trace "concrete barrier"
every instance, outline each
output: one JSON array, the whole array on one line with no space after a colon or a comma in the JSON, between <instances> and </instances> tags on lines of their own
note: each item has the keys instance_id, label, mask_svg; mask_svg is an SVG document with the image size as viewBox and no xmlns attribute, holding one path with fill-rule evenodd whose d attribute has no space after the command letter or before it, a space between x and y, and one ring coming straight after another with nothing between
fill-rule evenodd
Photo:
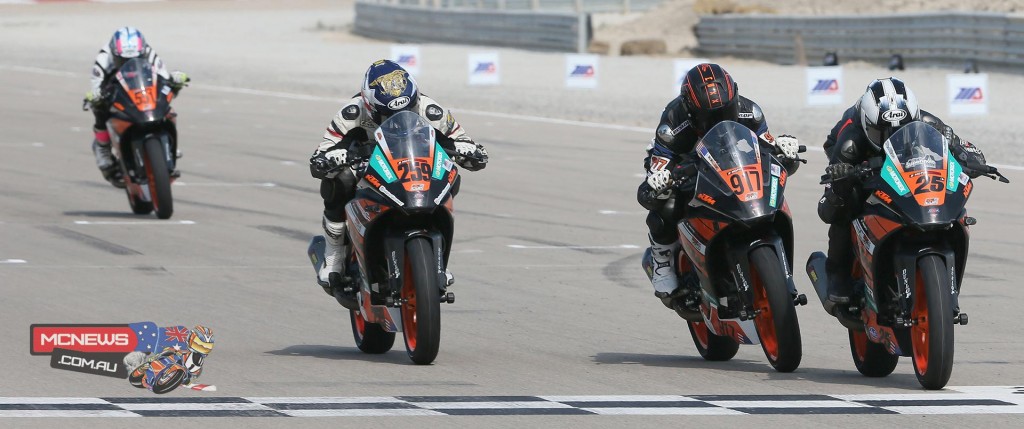
<instances>
[{"instance_id":1,"label":"concrete barrier","mask_svg":"<svg viewBox=\"0 0 1024 429\"><path fill-rule=\"evenodd\" d=\"M406 42L433 42L511 47L568 52L585 52L591 36L586 14L562 12L536 12L459 9L434 9L415 6L357 2L353 32L362 36Z\"/></svg>"}]
</instances>

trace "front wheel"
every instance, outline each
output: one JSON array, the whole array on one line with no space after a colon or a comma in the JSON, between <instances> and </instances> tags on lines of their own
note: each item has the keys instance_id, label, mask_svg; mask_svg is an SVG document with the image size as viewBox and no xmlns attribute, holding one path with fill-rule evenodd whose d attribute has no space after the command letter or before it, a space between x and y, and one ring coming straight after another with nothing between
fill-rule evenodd
<instances>
[{"instance_id":1,"label":"front wheel","mask_svg":"<svg viewBox=\"0 0 1024 429\"><path fill-rule=\"evenodd\" d=\"M146 140L144 144L144 148L146 157L146 173L148 177L149 187L153 206L159 219L169 219L173 212L173 201L171 192L170 171L167 162L164 148L160 140L154 137Z\"/></svg>"},{"instance_id":2,"label":"front wheel","mask_svg":"<svg viewBox=\"0 0 1024 429\"><path fill-rule=\"evenodd\" d=\"M946 267L944 260L937 255L925 255L918 260L918 270L914 292L912 316L915 323L910 329L913 353L912 355L915 372L920 384L926 389L934 390L943 388L949 380L952 371L954 350L953 319L951 295L945 275Z\"/></svg>"},{"instance_id":3,"label":"front wheel","mask_svg":"<svg viewBox=\"0 0 1024 429\"><path fill-rule=\"evenodd\" d=\"M433 363L439 350L440 334L440 289L436 272L436 260L431 242L424 238L412 238L406 244L406 264L401 293L402 303L401 312L406 349L413 362L422 365Z\"/></svg>"},{"instance_id":4,"label":"front wheel","mask_svg":"<svg viewBox=\"0 0 1024 429\"><path fill-rule=\"evenodd\" d=\"M752 250L750 258L752 270L751 274L755 309L759 312L754 320L763 350L771 365L779 372L792 372L799 366L802 356L802 347L798 320L792 294L789 289L787 280L782 267L782 261L771 247L762 246Z\"/></svg>"},{"instance_id":5,"label":"front wheel","mask_svg":"<svg viewBox=\"0 0 1024 429\"><path fill-rule=\"evenodd\" d=\"M392 348L395 340L395 333L386 331L379 324L373 323L367 323L360 314L355 311L349 310L353 335L358 348L365 353L372 354L380 354L385 353Z\"/></svg>"},{"instance_id":6,"label":"front wheel","mask_svg":"<svg viewBox=\"0 0 1024 429\"><path fill-rule=\"evenodd\" d=\"M705 360L712 361L727 361L733 358L736 354L740 345L730 337L716 335L712 333L706 323L700 322L688 322L688 326L694 343L700 354Z\"/></svg>"}]
</instances>

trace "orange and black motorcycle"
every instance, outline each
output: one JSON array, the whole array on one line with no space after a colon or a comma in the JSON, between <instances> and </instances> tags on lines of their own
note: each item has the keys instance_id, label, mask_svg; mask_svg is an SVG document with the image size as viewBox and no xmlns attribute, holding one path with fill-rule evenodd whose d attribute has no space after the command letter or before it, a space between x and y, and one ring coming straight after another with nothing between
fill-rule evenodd
<instances>
[{"instance_id":1,"label":"orange and black motorcycle","mask_svg":"<svg viewBox=\"0 0 1024 429\"><path fill-rule=\"evenodd\" d=\"M453 214L453 199L459 188L460 180L458 169L451 157L436 140L435 131L424 118L410 111L402 111L385 120L374 133L375 144L369 157L353 167L360 177L354 198L346 205L347 231L352 253L342 288L320 283L341 305L350 310L353 334L359 349L367 353L384 353L392 348L396 332L403 332L407 354L417 364L429 364L437 357L440 341L440 303L454 303L454 294L448 291L446 271L454 231ZM324 236L315 236L310 244L308 254L315 269L319 270L324 260Z\"/></svg>"},{"instance_id":2,"label":"orange and black motorcycle","mask_svg":"<svg viewBox=\"0 0 1024 429\"><path fill-rule=\"evenodd\" d=\"M852 223L851 233L856 259L851 274L855 286L850 305L836 305L828 299L828 279L825 267L826 256L821 252L812 253L807 263L807 272L826 311L848 329L852 357L859 372L870 377L884 377L893 372L900 356L911 357L918 381L927 389L942 389L950 379L953 364L954 324L966 325L969 317L961 310L958 300L968 254L969 228L976 220L967 216L965 205L973 188L972 175L982 175L1008 182L993 166L961 164L950 153L948 139L925 122L913 122L897 130L883 145L884 154L857 167L851 176L839 180L860 180L862 193L855 200L865 202ZM830 178L822 177L822 183L831 182Z\"/></svg>"},{"instance_id":3,"label":"orange and black motorcycle","mask_svg":"<svg viewBox=\"0 0 1024 429\"><path fill-rule=\"evenodd\" d=\"M106 124L111 137L113 153L119 161L127 195L132 211L137 214L147 214L155 211L158 218L167 219L173 215L171 184L177 177L176 162L178 157L177 144L176 115L169 104L176 94L169 79L160 76L146 59L135 58L126 61L118 70L111 81L110 104L111 117Z\"/></svg>"},{"instance_id":4,"label":"orange and black motorcycle","mask_svg":"<svg viewBox=\"0 0 1024 429\"><path fill-rule=\"evenodd\" d=\"M733 121L723 121L709 130L696 146L696 180L676 185L694 195L677 226L682 247L676 269L685 292L671 302L674 310L688 322L692 338L701 356L708 360L722 361L734 358L740 344L760 344L771 365L780 372L791 372L800 365L802 350L796 304L806 304L806 296L797 293L792 276L793 231L792 219L784 195L788 172L774 155L761 149L758 137L747 127ZM652 276L652 256L649 248L642 259L647 275ZM700 284L681 280L696 274Z\"/></svg>"}]
</instances>

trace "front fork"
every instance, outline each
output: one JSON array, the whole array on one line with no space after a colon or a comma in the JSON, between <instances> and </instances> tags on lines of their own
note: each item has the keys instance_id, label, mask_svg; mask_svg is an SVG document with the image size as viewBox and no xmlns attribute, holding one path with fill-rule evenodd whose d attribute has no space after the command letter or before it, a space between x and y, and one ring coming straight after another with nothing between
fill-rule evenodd
<instances>
[{"instance_id":1,"label":"front fork","mask_svg":"<svg viewBox=\"0 0 1024 429\"><path fill-rule=\"evenodd\" d=\"M895 250L896 254L894 272L896 279L899 312L894 323L898 326L908 327L913 325L912 315L917 274L917 262L920 257L930 254L934 254L943 257L947 281L945 285L951 295L952 310L955 323L967 325L967 313L961 313L958 299L960 287L957 276L956 267L957 267L955 254L953 250L945 246L908 249L897 243Z\"/></svg>"},{"instance_id":2,"label":"front fork","mask_svg":"<svg viewBox=\"0 0 1024 429\"><path fill-rule=\"evenodd\" d=\"M399 298L403 283L402 272L405 266L405 243L412 238L422 237L427 239L431 242L435 259L435 267L436 283L439 287L438 293L443 302L454 303L454 294L447 291L446 265L444 259L444 252L445 240L440 231L432 230L412 230L408 231L395 231L386 235L384 239L384 248L388 275L386 280L390 291L396 305L401 305Z\"/></svg>"},{"instance_id":3,"label":"front fork","mask_svg":"<svg viewBox=\"0 0 1024 429\"><path fill-rule=\"evenodd\" d=\"M752 319L757 315L753 305L754 301L752 286L752 271L750 261L750 254L756 249L762 247L772 247L783 269L787 283L787 288L795 305L806 305L807 299L805 295L798 293L795 284L784 244L781 237L774 235L769 237L760 238L748 243L741 240L730 247L727 251L728 260L730 264L729 270L737 287L739 297L743 305L739 312L739 319L744 320Z\"/></svg>"}]
</instances>

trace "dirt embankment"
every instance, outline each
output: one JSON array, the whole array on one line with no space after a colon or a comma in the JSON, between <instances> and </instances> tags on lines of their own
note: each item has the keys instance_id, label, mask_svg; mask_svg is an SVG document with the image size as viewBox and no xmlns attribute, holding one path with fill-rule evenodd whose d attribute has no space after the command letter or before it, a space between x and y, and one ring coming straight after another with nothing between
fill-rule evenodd
<instances>
[{"instance_id":1,"label":"dirt embankment","mask_svg":"<svg viewBox=\"0 0 1024 429\"><path fill-rule=\"evenodd\" d=\"M607 43L609 55L618 55L623 43L636 40L664 41L667 55L687 55L696 44L693 28L702 14L723 13L754 13L784 15L825 15L903 13L951 11L969 11L1015 13L1024 12L1024 0L887 0L865 1L805 0L768 1L759 0L668 0L652 10L623 17L595 17L595 41Z\"/></svg>"}]
</instances>

